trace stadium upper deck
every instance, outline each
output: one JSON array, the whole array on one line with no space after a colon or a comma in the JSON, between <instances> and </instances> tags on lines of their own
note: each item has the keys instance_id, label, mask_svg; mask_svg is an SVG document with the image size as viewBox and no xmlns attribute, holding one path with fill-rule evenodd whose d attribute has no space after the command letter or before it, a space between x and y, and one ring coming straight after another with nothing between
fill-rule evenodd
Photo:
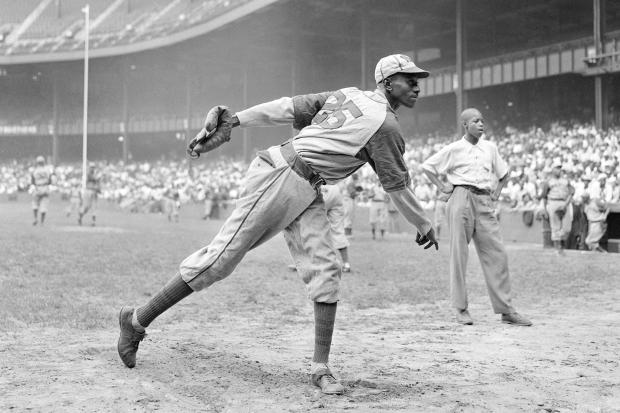
<instances>
[{"instance_id":1,"label":"stadium upper deck","mask_svg":"<svg viewBox=\"0 0 620 413\"><path fill-rule=\"evenodd\" d=\"M373 36L374 28L382 28L385 20L392 21L393 38L409 38L411 43L423 49L439 65L454 62L456 26L456 0L419 0L415 2L403 0L126 0L0 0L0 51L1 63L33 63L48 60L76 60L83 45L84 40L82 8L89 3L91 20L91 48L96 52L92 57L110 56L143 50L188 39L205 33L209 30L190 30L230 13L229 22L273 3L284 5L289 9L300 8L307 22L300 27L266 27L266 31L285 31L291 36L296 29L301 29L301 35L328 38L358 36L357 27L363 14L368 18L368 34L378 40L383 36ZM479 59L592 35L592 0L548 0L544 1L478 0L467 0L465 17L468 42L474 46L467 49L468 59ZM620 30L620 1L603 1L605 5L605 30L610 31ZM129 51L121 49L122 45L143 45ZM28 59L10 59L18 56L32 56ZM185 31L187 36L170 37ZM342 32L339 27L351 28L349 32ZM97 54L96 50L107 50L105 54ZM325 31L325 24L332 26ZM159 39L164 41L147 43Z\"/></svg>"},{"instance_id":2,"label":"stadium upper deck","mask_svg":"<svg viewBox=\"0 0 620 413\"><path fill-rule=\"evenodd\" d=\"M109 0L22 0L18 2L10 0L0 0L0 56L13 56L57 54L81 50L84 43L84 15L82 10L87 3L90 7L91 25L90 35L91 49L108 49L123 45L140 43L159 38L163 38L201 24L247 3L258 2L251 0ZM120 50L116 52L112 49L107 55L121 54ZM36 57L28 61L36 62ZM266 4L270 1L259 1ZM9 59L4 63L12 63Z\"/></svg>"}]
</instances>

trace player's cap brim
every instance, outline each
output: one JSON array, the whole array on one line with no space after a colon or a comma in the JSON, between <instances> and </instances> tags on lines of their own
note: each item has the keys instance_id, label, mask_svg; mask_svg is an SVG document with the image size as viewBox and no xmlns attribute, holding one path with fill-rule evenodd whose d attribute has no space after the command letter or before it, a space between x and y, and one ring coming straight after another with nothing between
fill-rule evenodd
<instances>
[{"instance_id":1,"label":"player's cap brim","mask_svg":"<svg viewBox=\"0 0 620 413\"><path fill-rule=\"evenodd\" d=\"M416 65L412 63L405 66L401 69L400 68L399 73L409 73L416 74L417 77L424 78L429 77L430 73L416 66Z\"/></svg>"}]
</instances>

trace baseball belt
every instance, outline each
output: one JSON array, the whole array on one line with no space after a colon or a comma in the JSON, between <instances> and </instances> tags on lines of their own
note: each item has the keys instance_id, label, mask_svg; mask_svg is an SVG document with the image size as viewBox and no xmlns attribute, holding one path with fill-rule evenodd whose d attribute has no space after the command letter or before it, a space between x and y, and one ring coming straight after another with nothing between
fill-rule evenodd
<instances>
[{"instance_id":1,"label":"baseball belt","mask_svg":"<svg viewBox=\"0 0 620 413\"><path fill-rule=\"evenodd\" d=\"M473 193L477 195L490 195L491 191L484 189L479 188L471 185L453 185L456 187L462 187Z\"/></svg>"},{"instance_id":2,"label":"baseball belt","mask_svg":"<svg viewBox=\"0 0 620 413\"><path fill-rule=\"evenodd\" d=\"M294 171L301 177L308 181L314 189L319 190L321 185L326 184L325 180L306 163L298 154L294 149L291 141L288 141L280 146L280 150L283 157L291 168Z\"/></svg>"}]
</instances>

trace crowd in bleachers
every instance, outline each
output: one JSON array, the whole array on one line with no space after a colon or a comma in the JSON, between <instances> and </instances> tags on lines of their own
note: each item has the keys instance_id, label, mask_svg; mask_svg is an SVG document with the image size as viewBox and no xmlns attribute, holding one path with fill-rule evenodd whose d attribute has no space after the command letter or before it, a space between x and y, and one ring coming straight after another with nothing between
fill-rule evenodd
<instances>
[{"instance_id":1,"label":"crowd in bleachers","mask_svg":"<svg viewBox=\"0 0 620 413\"><path fill-rule=\"evenodd\" d=\"M495 142L501 155L511 167L509 178L502 192L500 199L505 206L511 208L534 209L537 205L543 182L547 180L553 163L558 161L562 163L564 172L574 188L574 201L580 203L584 196L590 199L599 199L607 203L620 202L620 182L617 177L620 172L620 128L612 129L602 132L590 125L581 124L571 125L554 124L547 130L533 128L527 131L519 131L509 127L500 132L489 133L486 138ZM409 142L406 155L413 177L416 193L430 210L434 206L435 190L420 169L421 163L447 143L458 138L454 136L434 136Z\"/></svg>"},{"instance_id":2,"label":"crowd in bleachers","mask_svg":"<svg viewBox=\"0 0 620 413\"><path fill-rule=\"evenodd\" d=\"M579 204L585 196L608 203L620 202L620 182L618 178L620 159L620 129L611 129L603 133L590 125L579 124L572 126L556 124L544 131L539 128L523 131L507 128L500 133L489 133L487 137L497 143L500 153L511 167L510 177L502 192L501 199L504 208L535 209L539 204L540 191L553 163L558 161L562 163L564 172L575 189L574 200ZM146 162L129 164L100 162L96 165L103 176L101 198L118 204L132 211L149 211L151 205L161 199L167 191L175 191L181 203L193 202L201 203L208 199L215 199L221 201L234 200L237 196L247 166L244 162L223 159L217 162L192 162L190 170L187 160ZM456 137L444 135L413 139L408 144L405 157L409 165L416 194L427 209L433 209L437 192L422 172L420 166L423 161ZM0 166L0 194L14 195L29 190L29 164L14 162ZM81 165L60 165L55 168L55 184L52 189L62 194L69 194L72 188L80 185ZM371 187L372 169L364 167L359 173L362 187ZM360 201L365 201L362 193Z\"/></svg>"},{"instance_id":3,"label":"crowd in bleachers","mask_svg":"<svg viewBox=\"0 0 620 413\"><path fill-rule=\"evenodd\" d=\"M181 203L202 203L209 200L220 204L237 197L246 166L244 162L223 159L217 162L201 163L193 163L190 170L186 161L161 161L124 164L120 163L96 162L95 166L102 179L100 199L117 204L122 208L132 212L150 212L161 211L161 201L163 197L175 193ZM30 171L33 166L26 163L13 162L0 166L0 193L14 199L21 192L27 192L30 187ZM73 191L81 186L81 164L63 164L54 168L54 177L51 192L60 194L64 198L68 199Z\"/></svg>"}]
</instances>

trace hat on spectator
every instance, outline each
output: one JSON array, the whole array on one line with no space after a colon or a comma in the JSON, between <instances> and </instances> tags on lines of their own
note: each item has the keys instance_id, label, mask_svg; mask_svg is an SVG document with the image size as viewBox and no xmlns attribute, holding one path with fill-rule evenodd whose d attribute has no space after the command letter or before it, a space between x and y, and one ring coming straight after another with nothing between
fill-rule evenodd
<instances>
[{"instance_id":1,"label":"hat on spectator","mask_svg":"<svg viewBox=\"0 0 620 413\"><path fill-rule=\"evenodd\" d=\"M599 173L598 180L607 179L608 177L608 175L603 173L601 173L600 175Z\"/></svg>"},{"instance_id":2,"label":"hat on spectator","mask_svg":"<svg viewBox=\"0 0 620 413\"><path fill-rule=\"evenodd\" d=\"M563 165L561 161L557 159L555 160L554 160L552 164L552 168L562 168Z\"/></svg>"},{"instance_id":3,"label":"hat on spectator","mask_svg":"<svg viewBox=\"0 0 620 413\"><path fill-rule=\"evenodd\" d=\"M415 64L409 56L401 54L394 54L381 58L376 66L374 75L377 84L381 83L387 78L397 73L412 73L417 75L418 77L425 78L429 76L429 72L418 67Z\"/></svg>"},{"instance_id":4,"label":"hat on spectator","mask_svg":"<svg viewBox=\"0 0 620 413\"><path fill-rule=\"evenodd\" d=\"M36 161L36 163L40 163L41 164L45 163L45 158L42 156L37 156Z\"/></svg>"}]
</instances>

